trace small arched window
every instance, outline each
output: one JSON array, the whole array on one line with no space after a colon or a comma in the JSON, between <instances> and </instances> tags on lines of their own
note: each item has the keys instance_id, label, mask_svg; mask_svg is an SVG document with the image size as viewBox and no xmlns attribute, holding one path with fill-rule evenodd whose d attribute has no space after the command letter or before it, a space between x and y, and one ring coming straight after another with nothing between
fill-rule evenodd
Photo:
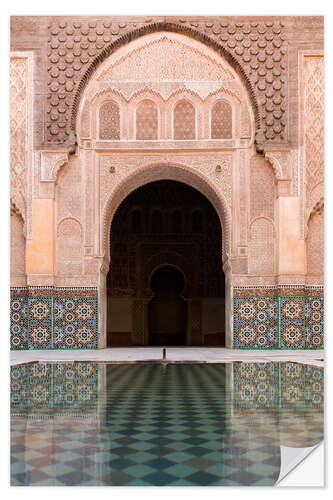
<instances>
[{"instance_id":1,"label":"small arched window","mask_svg":"<svg viewBox=\"0 0 333 500\"><path fill-rule=\"evenodd\" d=\"M136 110L136 140L156 140L158 137L158 112L156 104L150 100L141 101Z\"/></svg>"},{"instance_id":2,"label":"small arched window","mask_svg":"<svg viewBox=\"0 0 333 500\"><path fill-rule=\"evenodd\" d=\"M211 122L211 139L223 139L232 138L232 109L230 104L224 101L219 101L212 107Z\"/></svg>"},{"instance_id":3,"label":"small arched window","mask_svg":"<svg viewBox=\"0 0 333 500\"><path fill-rule=\"evenodd\" d=\"M189 101L182 100L175 106L174 111L174 140L188 140L195 139L195 110L193 105Z\"/></svg>"},{"instance_id":4,"label":"small arched window","mask_svg":"<svg viewBox=\"0 0 333 500\"><path fill-rule=\"evenodd\" d=\"M162 214L160 210L154 210L152 214L152 221L151 223L152 233L162 233L163 231L163 225Z\"/></svg>"},{"instance_id":5,"label":"small arched window","mask_svg":"<svg viewBox=\"0 0 333 500\"><path fill-rule=\"evenodd\" d=\"M182 215L180 211L179 210L175 210L172 215L171 220L172 233L181 233L182 231L182 224L183 220L182 219Z\"/></svg>"},{"instance_id":6,"label":"small arched window","mask_svg":"<svg viewBox=\"0 0 333 500\"><path fill-rule=\"evenodd\" d=\"M201 232L202 230L202 215L200 211L198 210L197 210L192 213L192 231L195 232Z\"/></svg>"},{"instance_id":7,"label":"small arched window","mask_svg":"<svg viewBox=\"0 0 333 500\"><path fill-rule=\"evenodd\" d=\"M99 113L99 135L100 139L109 140L120 140L120 113L118 104L114 102L105 102L101 107Z\"/></svg>"},{"instance_id":8,"label":"small arched window","mask_svg":"<svg viewBox=\"0 0 333 500\"><path fill-rule=\"evenodd\" d=\"M141 233L142 231L142 227L141 212L138 210L133 210L132 215L131 226L132 224L132 232L136 234Z\"/></svg>"}]
</instances>

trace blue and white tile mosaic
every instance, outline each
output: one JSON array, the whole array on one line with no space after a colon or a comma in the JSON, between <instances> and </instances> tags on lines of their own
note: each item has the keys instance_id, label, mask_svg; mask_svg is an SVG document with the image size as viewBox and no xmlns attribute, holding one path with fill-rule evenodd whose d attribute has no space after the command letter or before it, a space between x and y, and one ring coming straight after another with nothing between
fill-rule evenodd
<instances>
[{"instance_id":1,"label":"blue and white tile mosaic","mask_svg":"<svg viewBox=\"0 0 333 500\"><path fill-rule=\"evenodd\" d=\"M89 297L71 298L60 298L56 297L54 301L54 347L62 349L71 348L97 348L97 299Z\"/></svg>"},{"instance_id":2,"label":"blue and white tile mosaic","mask_svg":"<svg viewBox=\"0 0 333 500\"><path fill-rule=\"evenodd\" d=\"M27 298L23 297L12 297L10 305L10 341L12 349L28 349L28 317L27 313L28 307L27 302Z\"/></svg>"},{"instance_id":3,"label":"blue and white tile mosaic","mask_svg":"<svg viewBox=\"0 0 333 500\"><path fill-rule=\"evenodd\" d=\"M52 348L52 308L53 306L51 297L29 297L28 300L29 322L28 349L48 349Z\"/></svg>"},{"instance_id":4,"label":"blue and white tile mosaic","mask_svg":"<svg viewBox=\"0 0 333 500\"><path fill-rule=\"evenodd\" d=\"M301 349L305 347L305 326L304 321L305 299L304 297L279 297L280 323L280 347L285 348L289 348Z\"/></svg>"},{"instance_id":5,"label":"blue and white tile mosaic","mask_svg":"<svg viewBox=\"0 0 333 500\"><path fill-rule=\"evenodd\" d=\"M277 327L278 311L278 302L276 297L236 297L234 300L234 348L249 348L249 347L261 349L268 348L278 348L278 331Z\"/></svg>"},{"instance_id":6,"label":"blue and white tile mosaic","mask_svg":"<svg viewBox=\"0 0 333 500\"><path fill-rule=\"evenodd\" d=\"M11 322L10 326L11 332L10 340L12 349L73 349L77 348L94 349L98 348L98 296L60 297L58 290L54 297L50 292L36 296L38 290L34 290L34 295L30 296L23 289L11 297ZM87 290L83 290L82 295L87 295Z\"/></svg>"},{"instance_id":7,"label":"blue and white tile mosaic","mask_svg":"<svg viewBox=\"0 0 333 500\"><path fill-rule=\"evenodd\" d=\"M233 348L264 349L314 349L323 348L324 326L324 299L320 297L296 296L274 296L270 297L238 296L234 298L233 308L234 321Z\"/></svg>"},{"instance_id":8,"label":"blue and white tile mosaic","mask_svg":"<svg viewBox=\"0 0 333 500\"><path fill-rule=\"evenodd\" d=\"M22 365L11 367L11 407L20 411L31 408L61 409L68 408L77 409L97 406L98 374L98 363L56 363L52 364L40 363L34 363L30 365Z\"/></svg>"},{"instance_id":9,"label":"blue and white tile mosaic","mask_svg":"<svg viewBox=\"0 0 333 500\"><path fill-rule=\"evenodd\" d=\"M318 348L323 348L324 326L324 302L323 298L319 297L307 297L305 308L305 326L306 332L305 345L307 349Z\"/></svg>"},{"instance_id":10,"label":"blue and white tile mosaic","mask_svg":"<svg viewBox=\"0 0 333 500\"><path fill-rule=\"evenodd\" d=\"M250 409L261 408L322 408L324 403L324 376L323 369L318 367L292 362L277 363L269 362L264 363L234 362L233 367L234 403L234 408L246 408Z\"/></svg>"},{"instance_id":11,"label":"blue and white tile mosaic","mask_svg":"<svg viewBox=\"0 0 333 500\"><path fill-rule=\"evenodd\" d=\"M234 398L234 408L277 408L279 401L279 392L277 383L279 379L279 363L248 363L238 362L233 364Z\"/></svg>"}]
</instances>

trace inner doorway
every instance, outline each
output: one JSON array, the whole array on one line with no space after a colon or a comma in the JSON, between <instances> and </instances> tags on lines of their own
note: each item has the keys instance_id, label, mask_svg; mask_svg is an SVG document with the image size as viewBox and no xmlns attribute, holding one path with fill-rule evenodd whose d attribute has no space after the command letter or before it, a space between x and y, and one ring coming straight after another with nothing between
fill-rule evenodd
<instances>
[{"instance_id":1,"label":"inner doorway","mask_svg":"<svg viewBox=\"0 0 333 500\"><path fill-rule=\"evenodd\" d=\"M113 218L110 231L110 267L107 277L107 346L166 345L225 345L225 279L222 267L222 232L219 218L212 204L201 192L184 183L171 180L161 180L145 184L128 195L119 206Z\"/></svg>"},{"instance_id":2,"label":"inner doorway","mask_svg":"<svg viewBox=\"0 0 333 500\"><path fill-rule=\"evenodd\" d=\"M148 317L149 345L186 345L187 306L185 301L181 294L184 289L184 279L182 273L178 270L169 266L163 266L154 272L151 281L151 288L154 294L153 299L149 302Z\"/></svg>"}]
</instances>

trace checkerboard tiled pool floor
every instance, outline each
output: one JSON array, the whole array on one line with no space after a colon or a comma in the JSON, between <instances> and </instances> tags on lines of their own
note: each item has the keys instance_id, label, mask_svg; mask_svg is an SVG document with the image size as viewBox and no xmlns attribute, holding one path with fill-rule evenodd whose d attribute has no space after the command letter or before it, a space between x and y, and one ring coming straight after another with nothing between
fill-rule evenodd
<instances>
[{"instance_id":1,"label":"checkerboard tiled pool floor","mask_svg":"<svg viewBox=\"0 0 333 500\"><path fill-rule=\"evenodd\" d=\"M282 363L272 369L272 363L253 363L253 369L241 370L243 363L226 364L118 365L98 363L74 363L35 364L12 368L11 479L11 485L51 485L182 486L270 486L275 484L279 476L281 463L280 444L298 447L311 446L322 439L323 427L322 399L316 396L322 389L322 369L314 367L309 379L309 368L294 362L282 373ZM270 384L278 384L274 392L263 387L268 378ZM262 388L255 389L254 385L261 383Z\"/></svg>"}]
</instances>

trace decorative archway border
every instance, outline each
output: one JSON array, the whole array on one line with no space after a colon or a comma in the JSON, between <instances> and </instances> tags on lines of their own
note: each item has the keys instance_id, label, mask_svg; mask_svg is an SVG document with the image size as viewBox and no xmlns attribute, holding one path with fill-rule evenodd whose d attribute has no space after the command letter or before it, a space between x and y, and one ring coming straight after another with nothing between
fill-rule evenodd
<instances>
[{"instance_id":1,"label":"decorative archway border","mask_svg":"<svg viewBox=\"0 0 333 500\"><path fill-rule=\"evenodd\" d=\"M151 164L140 167L128 175L121 181L116 189L110 193L109 197L104 207L102 219L102 246L104 253L104 261L107 265L110 260L110 231L113 218L117 209L125 198L136 189L146 184L159 180L173 180L187 184L202 193L211 202L219 217L222 230L222 263L226 261L230 253L231 243L231 215L226 201L223 196L210 181L201 173L183 164L167 163L160 163Z\"/></svg>"},{"instance_id":2,"label":"decorative archway border","mask_svg":"<svg viewBox=\"0 0 333 500\"><path fill-rule=\"evenodd\" d=\"M93 60L83 75L76 88L73 99L70 116L70 128L72 133L76 133L76 125L80 101L83 92L89 80L96 69L104 60L121 47L132 41L151 33L163 31L178 33L191 37L207 46L213 50L227 61L241 78L249 94L250 100L253 107L256 129L256 133L261 128L261 122L258 103L254 87L244 69L235 57L223 46L222 46L208 36L187 26L183 26L175 23L167 22L158 22L141 27L125 34L103 49Z\"/></svg>"}]
</instances>

